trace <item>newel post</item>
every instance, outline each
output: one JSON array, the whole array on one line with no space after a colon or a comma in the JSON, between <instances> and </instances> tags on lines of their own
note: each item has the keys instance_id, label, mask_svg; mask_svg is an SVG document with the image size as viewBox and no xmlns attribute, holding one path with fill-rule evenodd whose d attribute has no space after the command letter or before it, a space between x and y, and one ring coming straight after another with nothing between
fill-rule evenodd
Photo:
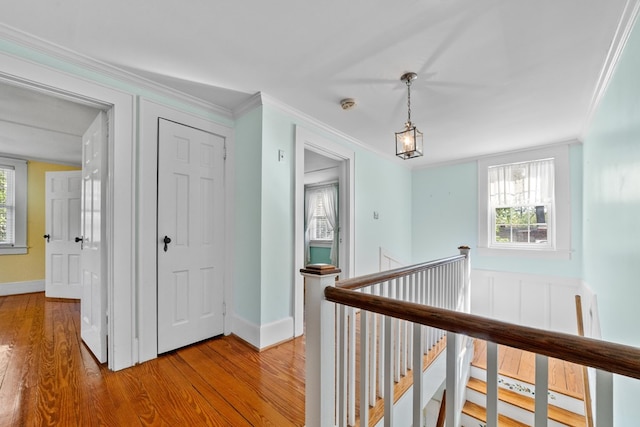
<instances>
[{"instance_id":1,"label":"newel post","mask_svg":"<svg viewBox=\"0 0 640 427\"><path fill-rule=\"evenodd\" d=\"M458 247L461 255L465 255L466 259L464 265L464 312L469 313L471 312L470 307L471 297L470 293L471 291L470 287L471 283L470 274L471 274L470 251L470 247L465 245Z\"/></svg>"},{"instance_id":2,"label":"newel post","mask_svg":"<svg viewBox=\"0 0 640 427\"><path fill-rule=\"evenodd\" d=\"M320 427L335 426L336 417L335 356L336 339L335 334L335 304L325 300L324 289L328 286L335 286L335 280L341 270L331 265L323 264L311 264L300 270L305 279L305 369L306 373L305 388L305 419L306 427Z\"/></svg>"}]
</instances>

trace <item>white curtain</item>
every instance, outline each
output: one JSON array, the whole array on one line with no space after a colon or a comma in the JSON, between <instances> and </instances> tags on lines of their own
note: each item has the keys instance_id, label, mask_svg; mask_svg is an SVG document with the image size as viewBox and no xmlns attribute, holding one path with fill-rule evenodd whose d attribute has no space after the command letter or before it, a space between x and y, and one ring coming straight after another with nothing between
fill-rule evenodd
<instances>
[{"instance_id":1,"label":"white curtain","mask_svg":"<svg viewBox=\"0 0 640 427\"><path fill-rule=\"evenodd\" d=\"M310 249L310 242L311 238L310 233L310 226L314 215L315 207L317 204L317 199L319 196L318 192L309 190L305 190L305 210L306 214L305 223L305 231L304 235L305 243L305 264L309 264L311 262Z\"/></svg>"},{"instance_id":2,"label":"white curtain","mask_svg":"<svg viewBox=\"0 0 640 427\"><path fill-rule=\"evenodd\" d=\"M322 188L320 193L322 198L323 206L325 210L325 215L330 226L333 231L333 237L330 254L331 264L337 266L338 242L337 217L338 219L337 204L338 190L337 185L330 185L332 186Z\"/></svg>"},{"instance_id":3,"label":"white curtain","mask_svg":"<svg viewBox=\"0 0 640 427\"><path fill-rule=\"evenodd\" d=\"M326 218L330 228L333 230L333 239L331 245L330 256L330 260L333 265L337 265L338 255L338 211L338 184L331 184L318 187L314 187L306 189L305 194L306 219L305 226L305 254L306 264L311 263L310 251L311 231L310 226L312 222L318 201L322 201L323 214Z\"/></svg>"},{"instance_id":4,"label":"white curtain","mask_svg":"<svg viewBox=\"0 0 640 427\"><path fill-rule=\"evenodd\" d=\"M530 162L502 165L489 168L490 205L494 207L507 206L526 206L547 205L552 203L554 195L554 159L544 159Z\"/></svg>"}]
</instances>

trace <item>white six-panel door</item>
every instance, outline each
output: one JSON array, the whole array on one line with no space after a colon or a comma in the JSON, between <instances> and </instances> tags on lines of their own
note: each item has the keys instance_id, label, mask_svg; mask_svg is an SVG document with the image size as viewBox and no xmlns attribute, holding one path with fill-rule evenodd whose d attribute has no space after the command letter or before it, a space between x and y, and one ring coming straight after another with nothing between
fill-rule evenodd
<instances>
[{"instance_id":1,"label":"white six-panel door","mask_svg":"<svg viewBox=\"0 0 640 427\"><path fill-rule=\"evenodd\" d=\"M158 155L158 240L157 244L158 274L158 354L224 333L223 318L224 182L224 138L213 134L159 118Z\"/></svg>"},{"instance_id":2,"label":"white six-panel door","mask_svg":"<svg viewBox=\"0 0 640 427\"><path fill-rule=\"evenodd\" d=\"M99 362L107 362L107 327L106 308L107 300L106 283L103 283L103 274L102 267L106 264L105 260L106 254L104 237L106 233L106 221L101 216L106 199L106 181L102 176L106 176L107 146L107 118L106 113L100 112L90 127L83 136L82 195L81 206L81 220L82 246L81 255L82 285L83 289L81 301L81 337Z\"/></svg>"},{"instance_id":3,"label":"white six-panel door","mask_svg":"<svg viewBox=\"0 0 640 427\"><path fill-rule=\"evenodd\" d=\"M75 241L75 238L81 236L80 224L82 175L80 171L67 171L63 172L45 172L45 237L46 241L45 258L45 293L47 297L80 299L82 295L82 289L80 257L81 243Z\"/></svg>"}]
</instances>

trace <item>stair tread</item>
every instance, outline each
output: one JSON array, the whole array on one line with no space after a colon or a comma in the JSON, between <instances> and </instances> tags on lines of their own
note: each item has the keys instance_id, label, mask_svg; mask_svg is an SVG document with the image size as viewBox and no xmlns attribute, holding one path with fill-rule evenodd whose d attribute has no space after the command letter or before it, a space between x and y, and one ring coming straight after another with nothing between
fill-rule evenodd
<instances>
[{"instance_id":1,"label":"stair tread","mask_svg":"<svg viewBox=\"0 0 640 427\"><path fill-rule=\"evenodd\" d=\"M486 423L486 409L481 406L471 402L466 401L463 407L462 412L468 415L473 418L481 421ZM499 414L498 417L498 423L500 427L531 427L526 424L520 422L509 417Z\"/></svg>"},{"instance_id":2,"label":"stair tread","mask_svg":"<svg viewBox=\"0 0 640 427\"><path fill-rule=\"evenodd\" d=\"M575 413L551 404L548 404L548 418L563 424L570 426L581 427L586 425L586 421L584 416ZM535 399L531 397L525 396L510 390L498 387L499 400L510 404L531 412L535 412ZM471 389L486 395L486 382L473 377L469 379L467 387Z\"/></svg>"}]
</instances>

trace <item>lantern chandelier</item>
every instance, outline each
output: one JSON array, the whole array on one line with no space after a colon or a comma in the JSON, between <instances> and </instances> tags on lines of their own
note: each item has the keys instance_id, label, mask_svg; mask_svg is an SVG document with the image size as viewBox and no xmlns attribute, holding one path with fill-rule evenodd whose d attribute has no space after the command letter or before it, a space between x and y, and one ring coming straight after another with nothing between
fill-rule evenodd
<instances>
[{"instance_id":1,"label":"lantern chandelier","mask_svg":"<svg viewBox=\"0 0 640 427\"><path fill-rule=\"evenodd\" d=\"M407 89L407 98L408 116L404 131L397 132L395 133L396 145L396 155L404 160L422 156L423 154L423 135L411 121L411 95L410 90L412 81L417 78L417 74L413 72L408 72L403 74L400 79L406 83Z\"/></svg>"}]
</instances>

